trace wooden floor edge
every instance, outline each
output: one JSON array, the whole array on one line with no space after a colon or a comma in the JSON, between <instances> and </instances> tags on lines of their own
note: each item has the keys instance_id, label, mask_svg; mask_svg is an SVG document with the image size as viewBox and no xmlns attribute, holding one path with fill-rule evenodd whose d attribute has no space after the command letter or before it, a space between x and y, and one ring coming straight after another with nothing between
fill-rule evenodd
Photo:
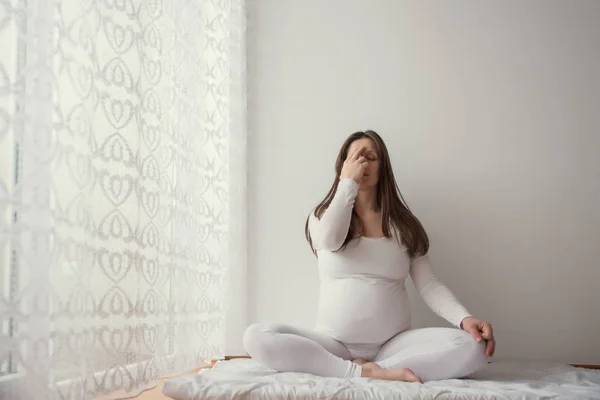
<instances>
[{"instance_id":1,"label":"wooden floor edge","mask_svg":"<svg viewBox=\"0 0 600 400\"><path fill-rule=\"evenodd\" d=\"M594 369L599 370L600 370L600 365L580 364L567 364L578 368ZM248 356L226 356L225 355L224 360L241 359L248 359L252 357ZM212 365L214 365L217 361L218 360L213 360Z\"/></svg>"},{"instance_id":2,"label":"wooden floor edge","mask_svg":"<svg viewBox=\"0 0 600 400\"><path fill-rule=\"evenodd\" d=\"M579 368L593 369L600 370L600 365L596 365L580 364L569 364L572 366Z\"/></svg>"},{"instance_id":3,"label":"wooden floor edge","mask_svg":"<svg viewBox=\"0 0 600 400\"><path fill-rule=\"evenodd\" d=\"M225 356L224 359L227 360L244 358L248 359L252 358L249 356Z\"/></svg>"}]
</instances>

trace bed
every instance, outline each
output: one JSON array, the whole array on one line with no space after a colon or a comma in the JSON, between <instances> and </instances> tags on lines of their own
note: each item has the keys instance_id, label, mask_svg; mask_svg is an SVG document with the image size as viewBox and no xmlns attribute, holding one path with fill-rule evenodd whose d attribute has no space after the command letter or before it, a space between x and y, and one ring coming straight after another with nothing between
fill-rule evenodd
<instances>
[{"instance_id":1,"label":"bed","mask_svg":"<svg viewBox=\"0 0 600 400\"><path fill-rule=\"evenodd\" d=\"M277 373L250 359L235 359L228 361L220 361L211 369L201 370L198 374L185 376L166 382L163 388L163 393L174 400L225 399L365 399L450 399L454 400L473 399L600 399L600 370L584 369L556 363L522 362L492 362L483 370L465 379L458 379L430 382L424 384L383 381L360 378L345 379L337 378L325 378L302 373Z\"/></svg>"}]
</instances>

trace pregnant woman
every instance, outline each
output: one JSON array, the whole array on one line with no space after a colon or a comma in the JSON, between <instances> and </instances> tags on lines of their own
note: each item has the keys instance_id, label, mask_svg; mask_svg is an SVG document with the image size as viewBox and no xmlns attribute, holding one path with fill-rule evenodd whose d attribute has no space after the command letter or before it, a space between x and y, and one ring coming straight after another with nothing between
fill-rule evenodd
<instances>
[{"instance_id":1,"label":"pregnant woman","mask_svg":"<svg viewBox=\"0 0 600 400\"><path fill-rule=\"evenodd\" d=\"M274 323L254 324L247 329L244 336L244 346L249 355L266 366L281 372L301 372L330 377L360 377L417 382L465 377L482 368L494 353L495 342L491 325L472 316L434 274L428 255L429 241L423 226L406 205L396 183L387 149L381 137L373 131L353 133L343 144L336 162L336 177L328 194L310 215L306 225L306 236L317 258L321 285L316 329L312 330ZM404 282L409 275L423 299L432 310L458 328L435 328L411 329L410 306Z\"/></svg>"}]
</instances>

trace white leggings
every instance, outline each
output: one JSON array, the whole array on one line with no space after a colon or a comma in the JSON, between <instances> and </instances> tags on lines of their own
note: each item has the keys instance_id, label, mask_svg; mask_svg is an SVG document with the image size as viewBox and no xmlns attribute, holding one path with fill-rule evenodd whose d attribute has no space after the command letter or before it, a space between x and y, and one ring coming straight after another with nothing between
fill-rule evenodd
<instances>
[{"instance_id":1,"label":"white leggings","mask_svg":"<svg viewBox=\"0 0 600 400\"><path fill-rule=\"evenodd\" d=\"M382 344L353 344L343 343L323 333L313 330L297 328L283 324L259 324L249 326L244 335L244 348L251 357L266 366L280 372L302 372L327 377L361 377L362 367L349 360L360 358L375 362L383 369L402 368L409 368L424 381L448 379L465 377L483 368L488 363L484 352L485 342L477 343L469 333L453 328L427 328L403 331Z\"/></svg>"}]
</instances>

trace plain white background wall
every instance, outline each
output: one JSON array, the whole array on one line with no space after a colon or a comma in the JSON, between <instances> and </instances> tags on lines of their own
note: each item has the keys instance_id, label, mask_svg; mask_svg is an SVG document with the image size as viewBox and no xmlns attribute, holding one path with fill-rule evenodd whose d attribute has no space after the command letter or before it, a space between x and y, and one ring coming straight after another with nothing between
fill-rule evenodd
<instances>
[{"instance_id":1,"label":"plain white background wall","mask_svg":"<svg viewBox=\"0 0 600 400\"><path fill-rule=\"evenodd\" d=\"M600 364L600 14L600 1L457 1L257 0L251 4L249 30L249 271L249 321L277 321L311 328L315 322L318 288L316 261L303 237L305 216L325 195L332 182L335 157L342 142L352 132L371 128L379 132L388 145L399 186L411 207L427 229L432 245L430 253L439 276L473 314L494 324L498 341L497 358L521 358ZM428 310L409 284L415 327L447 324Z\"/></svg>"}]
</instances>

